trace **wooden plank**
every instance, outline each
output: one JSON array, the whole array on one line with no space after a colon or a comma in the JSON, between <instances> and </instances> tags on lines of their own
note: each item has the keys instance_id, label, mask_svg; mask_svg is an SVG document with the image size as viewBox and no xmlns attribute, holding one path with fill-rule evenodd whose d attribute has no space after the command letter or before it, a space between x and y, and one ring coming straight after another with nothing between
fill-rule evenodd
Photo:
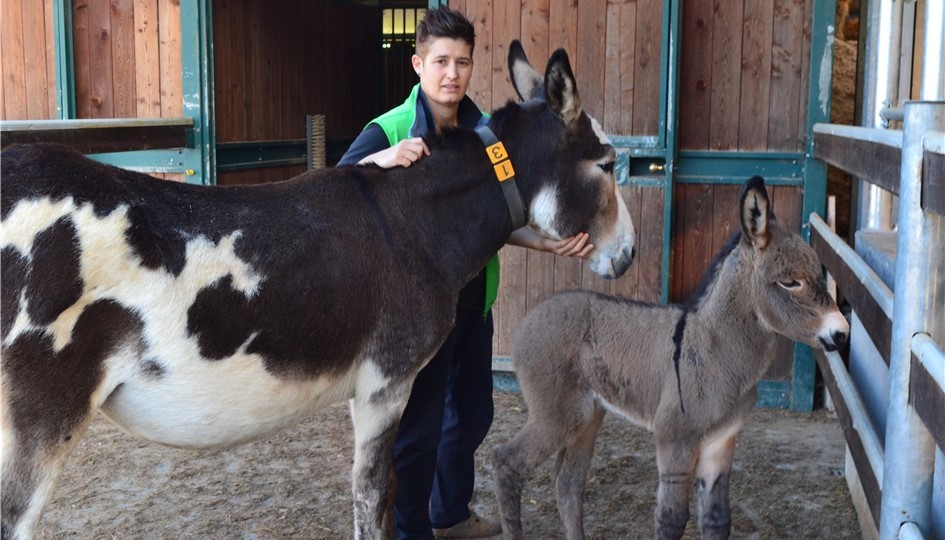
<instances>
[{"instance_id":1,"label":"wooden plank","mask_svg":"<svg viewBox=\"0 0 945 540\"><path fill-rule=\"evenodd\" d=\"M768 186L769 196L772 201L772 206L777 220L784 225L791 231L799 234L801 231L801 216L803 200L803 194L800 188L792 186Z\"/></svg>"},{"instance_id":2,"label":"wooden plank","mask_svg":"<svg viewBox=\"0 0 945 540\"><path fill-rule=\"evenodd\" d=\"M901 149L877 142L840 136L827 133L814 132L814 156L855 176L875 184L888 191L898 195L901 170Z\"/></svg>"},{"instance_id":3,"label":"wooden plank","mask_svg":"<svg viewBox=\"0 0 945 540\"><path fill-rule=\"evenodd\" d=\"M0 39L3 67L2 76L4 83L4 118L9 120L29 118L26 83L25 78L26 68L24 54L24 39L22 23L22 0L5 0L0 5L4 26Z\"/></svg>"},{"instance_id":4,"label":"wooden plank","mask_svg":"<svg viewBox=\"0 0 945 540\"><path fill-rule=\"evenodd\" d=\"M466 16L474 24L477 35L477 42L474 54L474 72L467 93L476 104L484 111L491 111L495 109L492 97L493 44L492 31L492 20L493 0L469 1L466 6Z\"/></svg>"},{"instance_id":5,"label":"wooden plank","mask_svg":"<svg viewBox=\"0 0 945 540\"><path fill-rule=\"evenodd\" d=\"M804 0L774 0L774 19L772 43L770 101L768 132L768 150L794 151L800 143L798 125L799 119L799 93L805 90L800 86L801 72L802 37L803 28Z\"/></svg>"},{"instance_id":6,"label":"wooden plank","mask_svg":"<svg viewBox=\"0 0 945 540\"><path fill-rule=\"evenodd\" d=\"M922 182L921 205L926 212L932 212L941 216L945 217L945 155L933 152L925 151L923 154L923 169Z\"/></svg>"},{"instance_id":7,"label":"wooden plank","mask_svg":"<svg viewBox=\"0 0 945 540\"><path fill-rule=\"evenodd\" d=\"M134 47L135 69L135 113L138 118L156 118L161 116L160 71L158 20L158 4L152 0L135 0L134 9L134 24L135 28Z\"/></svg>"},{"instance_id":8,"label":"wooden plank","mask_svg":"<svg viewBox=\"0 0 945 540\"><path fill-rule=\"evenodd\" d=\"M889 362L892 328L892 323L865 287L846 264L826 242L817 230L811 228L811 244L823 264L836 282L843 297L847 299L888 367Z\"/></svg>"},{"instance_id":9,"label":"wooden plank","mask_svg":"<svg viewBox=\"0 0 945 540\"><path fill-rule=\"evenodd\" d=\"M112 37L111 41L113 65L113 96L114 108L113 116L117 118L134 118L137 114L136 91L137 68L135 50L135 37L134 0L112 0L110 4L110 10Z\"/></svg>"},{"instance_id":10,"label":"wooden plank","mask_svg":"<svg viewBox=\"0 0 945 540\"><path fill-rule=\"evenodd\" d=\"M745 2L743 18L741 100L739 115L739 150L767 150L768 118L770 90L773 2Z\"/></svg>"},{"instance_id":11,"label":"wooden plank","mask_svg":"<svg viewBox=\"0 0 945 540\"><path fill-rule=\"evenodd\" d=\"M45 34L47 37L45 45L46 71L46 87L47 115L43 118L54 119L58 117L58 100L56 80L55 45L53 22L54 17L53 10L53 2L43 2L44 8L44 16Z\"/></svg>"},{"instance_id":12,"label":"wooden plank","mask_svg":"<svg viewBox=\"0 0 945 540\"><path fill-rule=\"evenodd\" d=\"M633 135L659 135L659 112L662 30L662 0L637 0L637 30L635 38L636 61L634 67L634 72Z\"/></svg>"},{"instance_id":13,"label":"wooden plank","mask_svg":"<svg viewBox=\"0 0 945 540\"><path fill-rule=\"evenodd\" d=\"M521 14L521 39L528 58L533 62L542 62L550 56L549 46L550 0L523 0Z\"/></svg>"},{"instance_id":14,"label":"wooden plank","mask_svg":"<svg viewBox=\"0 0 945 540\"><path fill-rule=\"evenodd\" d=\"M89 42L89 49L91 61L89 65L90 79L90 93L87 97L89 104L90 118L109 118L114 117L114 93L113 80L114 68L112 50L112 41L111 20L108 2L94 1L88 4Z\"/></svg>"},{"instance_id":15,"label":"wooden plank","mask_svg":"<svg viewBox=\"0 0 945 540\"><path fill-rule=\"evenodd\" d=\"M633 131L634 98L635 92L634 83L637 18L636 1L626 0L621 3L620 16L621 39L619 47L619 66L620 79L619 84L620 102L620 110L616 113L619 117L618 127L613 133L624 135L631 135Z\"/></svg>"},{"instance_id":16,"label":"wooden plank","mask_svg":"<svg viewBox=\"0 0 945 540\"><path fill-rule=\"evenodd\" d=\"M578 26L577 30L579 38L576 51L568 51L570 57L576 64L575 73L580 94L582 108L592 117L599 119L604 117L605 64L606 58L607 4L605 0L583 0L578 3Z\"/></svg>"},{"instance_id":17,"label":"wooden plank","mask_svg":"<svg viewBox=\"0 0 945 540\"><path fill-rule=\"evenodd\" d=\"M71 128L32 130L5 130L0 133L0 148L15 144L24 144L42 142L66 144L75 148L84 153L96 153L186 147L188 142L187 131L192 127L186 124L174 125L111 127Z\"/></svg>"},{"instance_id":18,"label":"wooden plank","mask_svg":"<svg viewBox=\"0 0 945 540\"><path fill-rule=\"evenodd\" d=\"M5 104L5 95L6 79L5 72L3 68L3 57L2 53L6 48L4 39L5 33L0 32L0 119L6 119Z\"/></svg>"},{"instance_id":19,"label":"wooden plank","mask_svg":"<svg viewBox=\"0 0 945 540\"><path fill-rule=\"evenodd\" d=\"M577 25L578 15L577 2L570 0L550 0L549 9L549 52L563 47L568 53L572 64L572 69L576 74L578 56L576 55L578 46L577 33ZM545 62L536 58L535 62ZM539 72L543 72L542 68L538 67Z\"/></svg>"},{"instance_id":20,"label":"wooden plank","mask_svg":"<svg viewBox=\"0 0 945 540\"><path fill-rule=\"evenodd\" d=\"M73 49L77 118L93 118L91 101L90 97L92 92L90 67L91 61L91 54L89 40L89 17L88 0L73 0Z\"/></svg>"},{"instance_id":21,"label":"wooden plank","mask_svg":"<svg viewBox=\"0 0 945 540\"><path fill-rule=\"evenodd\" d=\"M833 400L837 416L844 433L846 442L856 468L863 491L875 525L878 527L881 509L882 495L881 488L872 470L857 428L854 424L848 406L839 390L835 377L821 350L817 349L813 352L824 379L825 384Z\"/></svg>"},{"instance_id":22,"label":"wooden plank","mask_svg":"<svg viewBox=\"0 0 945 540\"><path fill-rule=\"evenodd\" d=\"M706 184L677 185L677 196L680 203L677 222L674 228L674 249L673 272L676 277L672 293L674 302L688 301L698 288L713 256L712 244L713 240L712 226L713 222L714 194L713 186Z\"/></svg>"},{"instance_id":23,"label":"wooden plank","mask_svg":"<svg viewBox=\"0 0 945 540\"><path fill-rule=\"evenodd\" d=\"M914 353L911 357L911 366L909 390L909 403L913 406L932 436L939 448L945 448L945 417L942 413L945 409L945 394Z\"/></svg>"},{"instance_id":24,"label":"wooden plank","mask_svg":"<svg viewBox=\"0 0 945 540\"><path fill-rule=\"evenodd\" d=\"M28 56L24 71L26 91L27 118L34 119L48 119L49 115L47 95L50 89L46 79L47 71L45 54L47 37L45 33L45 10L42 2L25 2L22 6L22 22L24 57ZM56 91L53 85L52 92ZM51 35L48 40L53 40Z\"/></svg>"},{"instance_id":25,"label":"wooden plank","mask_svg":"<svg viewBox=\"0 0 945 540\"><path fill-rule=\"evenodd\" d=\"M714 5L713 24L712 73L712 87L710 103L711 112L709 131L709 147L714 150L733 150L738 148L739 118L738 114L741 91L741 66L743 1L737 0L717 0Z\"/></svg>"},{"instance_id":26,"label":"wooden plank","mask_svg":"<svg viewBox=\"0 0 945 540\"><path fill-rule=\"evenodd\" d=\"M174 0L158 0L160 76L161 113L161 117L177 117L183 114L182 62L180 6L179 2Z\"/></svg>"},{"instance_id":27,"label":"wooden plank","mask_svg":"<svg viewBox=\"0 0 945 540\"><path fill-rule=\"evenodd\" d=\"M663 229L665 216L665 191L661 188L643 187L641 191L641 215L637 245L638 261L635 263L640 265L640 272L638 292L634 297L642 301L659 302L661 297L663 242Z\"/></svg>"},{"instance_id":28,"label":"wooden plank","mask_svg":"<svg viewBox=\"0 0 945 540\"><path fill-rule=\"evenodd\" d=\"M621 81L621 73L620 52L622 40L621 23L620 17L622 3L618 0L608 0L606 4L606 16L604 78L601 115L599 119L605 132L610 134L621 133L620 119Z\"/></svg>"},{"instance_id":29,"label":"wooden plank","mask_svg":"<svg viewBox=\"0 0 945 540\"><path fill-rule=\"evenodd\" d=\"M682 52L680 62L679 108L680 126L678 133L679 148L683 150L703 150L709 148L710 100L712 81L713 32L712 19L712 4L708 2L688 2L682 14Z\"/></svg>"},{"instance_id":30,"label":"wooden plank","mask_svg":"<svg viewBox=\"0 0 945 540\"><path fill-rule=\"evenodd\" d=\"M806 151L806 139L808 131L808 113L807 109L808 99L808 90L810 83L810 49L812 38L811 26L812 20L813 0L805 0L803 10L802 34L798 38L801 42L801 73L799 99L799 103L797 111L798 117L798 141L794 151Z\"/></svg>"},{"instance_id":31,"label":"wooden plank","mask_svg":"<svg viewBox=\"0 0 945 540\"><path fill-rule=\"evenodd\" d=\"M518 100L517 95L512 85L508 69L508 53L510 41L521 38L521 8L518 2L499 1L493 4L492 53L492 108L494 109L503 105L509 100ZM533 62L539 63L543 60L534 58ZM537 69L543 73L543 66Z\"/></svg>"},{"instance_id":32,"label":"wooden plank","mask_svg":"<svg viewBox=\"0 0 945 540\"><path fill-rule=\"evenodd\" d=\"M525 292L527 288L526 275L526 248L507 245L500 250L500 284L497 302L498 312L494 313L495 334L494 339L494 349L498 355L506 356L510 354L512 334L525 314L527 307Z\"/></svg>"}]
</instances>

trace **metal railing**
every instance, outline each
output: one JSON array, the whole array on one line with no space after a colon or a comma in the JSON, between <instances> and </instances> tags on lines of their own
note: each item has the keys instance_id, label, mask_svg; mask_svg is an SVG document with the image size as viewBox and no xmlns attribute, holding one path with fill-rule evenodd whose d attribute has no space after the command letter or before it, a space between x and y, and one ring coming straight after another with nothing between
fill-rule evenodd
<instances>
[{"instance_id":1,"label":"metal railing","mask_svg":"<svg viewBox=\"0 0 945 540\"><path fill-rule=\"evenodd\" d=\"M945 218L937 212L935 186L942 184L945 173L939 165L945 145L939 138L945 124L945 102L914 101L904 104L902 131L826 125L815 125L815 157L846 170L854 169L864 179L899 195L894 295L863 259L827 227L819 216L811 215L811 240L844 296L850 300L855 312L871 312L863 326L889 365L886 429L882 439L870 419L864 401L841 358L836 353L823 355L818 358L827 386L837 405L837 411L863 490L881 538L926 538L930 536L936 446L945 449L945 360L939 344L945 341L945 311L940 292L945 284ZM893 152L898 159L898 182L891 182L888 174L875 172L888 166Z\"/></svg>"}]
</instances>

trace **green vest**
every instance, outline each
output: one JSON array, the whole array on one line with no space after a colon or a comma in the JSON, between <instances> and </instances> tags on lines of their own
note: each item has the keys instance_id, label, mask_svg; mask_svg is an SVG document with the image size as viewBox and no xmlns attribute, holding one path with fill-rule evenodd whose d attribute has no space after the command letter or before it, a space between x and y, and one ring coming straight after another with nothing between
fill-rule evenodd
<instances>
[{"instance_id":1,"label":"green vest","mask_svg":"<svg viewBox=\"0 0 945 540\"><path fill-rule=\"evenodd\" d=\"M405 102L376 118L369 123L378 125L386 133L390 147L405 139L416 136L421 136L433 126L425 126L425 117L418 118L418 98L421 86L417 84L413 88ZM487 263L485 270L485 295L483 317L487 316L497 297L499 281L499 257L496 253ZM466 96L463 101L468 100L471 105L472 101Z\"/></svg>"}]
</instances>

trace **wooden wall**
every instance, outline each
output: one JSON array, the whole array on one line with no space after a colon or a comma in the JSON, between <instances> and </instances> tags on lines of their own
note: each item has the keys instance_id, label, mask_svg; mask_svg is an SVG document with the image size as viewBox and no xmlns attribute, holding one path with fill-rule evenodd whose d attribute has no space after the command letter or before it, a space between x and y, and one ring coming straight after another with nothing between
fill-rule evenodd
<instances>
[{"instance_id":1,"label":"wooden wall","mask_svg":"<svg viewBox=\"0 0 945 540\"><path fill-rule=\"evenodd\" d=\"M679 109L680 120L679 145L682 150L803 151L806 131L806 116L812 0L777 0L760 2L737 0L685 0L683 8Z\"/></svg>"},{"instance_id":2,"label":"wooden wall","mask_svg":"<svg viewBox=\"0 0 945 540\"><path fill-rule=\"evenodd\" d=\"M73 0L73 50L77 119L181 117L182 113L182 83L179 0ZM52 0L3 0L0 27L0 46L2 53L0 92L3 104L1 118L6 120L57 119L56 101L55 42L53 31ZM163 178L181 180L183 175L165 174Z\"/></svg>"},{"instance_id":3,"label":"wooden wall","mask_svg":"<svg viewBox=\"0 0 945 540\"><path fill-rule=\"evenodd\" d=\"M284 0L275 4L266 0L213 0L216 125L217 143L294 139L305 139L305 114L325 114L327 137L354 137L376 115L381 52L379 10L352 2L335 0ZM252 183L285 179L304 171L304 165L218 174L218 184Z\"/></svg>"},{"instance_id":4,"label":"wooden wall","mask_svg":"<svg viewBox=\"0 0 945 540\"><path fill-rule=\"evenodd\" d=\"M76 102L78 118L135 118L182 117L182 79L180 37L180 13L179 2L174 0L73 0L73 17Z\"/></svg>"},{"instance_id":5,"label":"wooden wall","mask_svg":"<svg viewBox=\"0 0 945 540\"><path fill-rule=\"evenodd\" d=\"M53 119L57 117L56 106L52 3L32 0L3 0L0 4L0 79L0 120Z\"/></svg>"}]
</instances>

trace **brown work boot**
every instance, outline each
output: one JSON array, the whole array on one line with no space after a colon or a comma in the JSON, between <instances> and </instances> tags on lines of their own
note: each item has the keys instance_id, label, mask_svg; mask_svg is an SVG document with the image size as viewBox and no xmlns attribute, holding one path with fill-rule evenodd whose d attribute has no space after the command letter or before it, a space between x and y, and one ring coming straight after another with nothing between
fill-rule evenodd
<instances>
[{"instance_id":1,"label":"brown work boot","mask_svg":"<svg viewBox=\"0 0 945 540\"><path fill-rule=\"evenodd\" d=\"M434 537L439 538L451 539L466 538L479 538L495 536L501 533L502 529L500 524L483 517L477 515L474 511L470 509L470 516L465 520L451 527L440 529L435 528L432 530Z\"/></svg>"}]
</instances>

